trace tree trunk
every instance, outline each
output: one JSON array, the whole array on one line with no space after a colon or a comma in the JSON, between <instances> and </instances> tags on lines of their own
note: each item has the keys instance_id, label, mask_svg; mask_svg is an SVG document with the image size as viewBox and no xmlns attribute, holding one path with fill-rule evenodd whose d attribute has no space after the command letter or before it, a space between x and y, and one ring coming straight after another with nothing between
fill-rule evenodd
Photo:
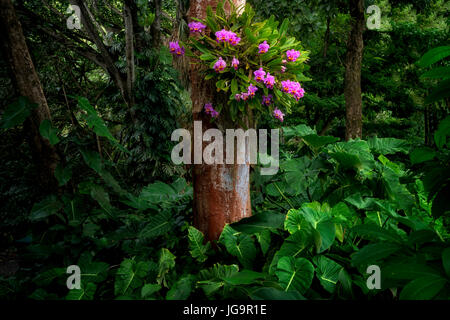
<instances>
[{"instance_id":1,"label":"tree trunk","mask_svg":"<svg viewBox=\"0 0 450 320\"><path fill-rule=\"evenodd\" d=\"M47 190L54 191L57 189L57 182L54 176L54 171L59 161L59 157L55 148L49 141L41 136L39 132L39 126L43 120L51 120L51 114L38 76L35 70L23 33L21 25L17 17L11 0L0 0L0 27L2 46L10 65L15 84L21 96L27 97L31 102L35 103L39 106L34 109L31 115L25 122L25 129L28 135L29 140L34 160L39 172L39 187Z\"/></svg>"},{"instance_id":2,"label":"tree trunk","mask_svg":"<svg viewBox=\"0 0 450 320\"><path fill-rule=\"evenodd\" d=\"M250 188L250 164L219 165L200 164L194 165L193 173L194 187L194 225L203 232L208 240L218 240L225 224L235 222L251 215ZM191 95L193 106L193 115L194 121L202 121L204 131L212 126L209 118L202 111L205 103L217 101L216 89L214 83L206 81L199 73L197 65L191 65L190 74ZM206 6L211 6L214 12L217 6L218 0L191 0L188 16L192 18L206 18ZM220 115L219 126L223 129L234 129L233 123L226 125L225 115ZM237 5L241 5L244 1L233 1Z\"/></svg>"},{"instance_id":3,"label":"tree trunk","mask_svg":"<svg viewBox=\"0 0 450 320\"><path fill-rule=\"evenodd\" d=\"M346 104L346 140L358 138L362 138L362 107L361 84L361 68L363 52L363 36L365 19L364 16L364 0L350 0L350 13L352 20L352 25L347 45L347 49L345 65L346 69L345 74L345 87L344 92Z\"/></svg>"},{"instance_id":4,"label":"tree trunk","mask_svg":"<svg viewBox=\"0 0 450 320\"><path fill-rule=\"evenodd\" d=\"M135 73L134 50L134 35L132 14L131 7L133 1L127 0L124 3L123 13L125 29L125 44L127 67L127 83L126 81L127 94L129 102L132 107L134 104L134 95L133 91L135 79ZM134 120L134 113L133 109L130 110L132 118Z\"/></svg>"}]
</instances>

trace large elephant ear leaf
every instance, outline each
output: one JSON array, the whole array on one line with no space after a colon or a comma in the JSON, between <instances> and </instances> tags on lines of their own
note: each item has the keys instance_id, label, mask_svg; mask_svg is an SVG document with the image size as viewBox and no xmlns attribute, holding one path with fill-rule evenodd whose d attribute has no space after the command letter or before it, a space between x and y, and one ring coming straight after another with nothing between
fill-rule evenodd
<instances>
[{"instance_id":1,"label":"large elephant ear leaf","mask_svg":"<svg viewBox=\"0 0 450 320\"><path fill-rule=\"evenodd\" d=\"M311 262L304 258L282 257L278 261L276 274L282 287L283 287L285 291L296 290L302 294L306 292L311 285L313 279L314 273L314 267Z\"/></svg>"},{"instance_id":2,"label":"large elephant ear leaf","mask_svg":"<svg viewBox=\"0 0 450 320\"><path fill-rule=\"evenodd\" d=\"M317 267L316 271L316 275L324 289L331 293L335 292L336 285L339 279L339 275L343 267L334 261L324 256L317 256L313 258L313 261Z\"/></svg>"},{"instance_id":3,"label":"large elephant ear leaf","mask_svg":"<svg viewBox=\"0 0 450 320\"><path fill-rule=\"evenodd\" d=\"M228 225L226 225L221 234L219 241L224 244L228 252L232 255L238 258L242 265L246 268L251 269L253 261L256 256L256 248L253 239L249 235L238 232Z\"/></svg>"},{"instance_id":4,"label":"large elephant ear leaf","mask_svg":"<svg viewBox=\"0 0 450 320\"><path fill-rule=\"evenodd\" d=\"M191 226L190 226L188 230L188 234L189 242L190 252L193 258L194 258L199 262L203 262L207 260L207 254L210 248L210 244L209 242L205 244L204 243L204 236L202 232Z\"/></svg>"}]
</instances>

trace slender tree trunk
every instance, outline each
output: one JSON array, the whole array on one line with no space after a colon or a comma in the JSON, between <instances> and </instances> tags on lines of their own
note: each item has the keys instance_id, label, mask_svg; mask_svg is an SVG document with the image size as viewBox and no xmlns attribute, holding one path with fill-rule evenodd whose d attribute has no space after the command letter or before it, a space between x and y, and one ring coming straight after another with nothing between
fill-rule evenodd
<instances>
[{"instance_id":1,"label":"slender tree trunk","mask_svg":"<svg viewBox=\"0 0 450 320\"><path fill-rule=\"evenodd\" d=\"M346 104L346 140L358 138L362 138L362 107L361 84L361 68L363 53L363 36L365 19L364 16L364 0L349 0L350 6L350 13L352 20L352 25L347 45L347 51L345 65L346 69L345 74L345 87L344 92Z\"/></svg>"},{"instance_id":2,"label":"slender tree trunk","mask_svg":"<svg viewBox=\"0 0 450 320\"><path fill-rule=\"evenodd\" d=\"M135 79L135 73L134 50L134 33L131 6L133 2L132 0L126 0L124 3L123 13L125 29L125 44L127 67L127 79L126 84L127 94L131 108L134 104L134 95L133 91ZM132 108L130 111L133 119L134 119L134 112Z\"/></svg>"},{"instance_id":3,"label":"slender tree trunk","mask_svg":"<svg viewBox=\"0 0 450 320\"><path fill-rule=\"evenodd\" d=\"M250 188L250 164L219 165L194 165L193 173L194 183L194 223L205 235L208 240L217 240L225 224L235 222L251 215ZM214 84L204 80L203 76L199 73L196 65L192 65L190 71L190 79L191 95L193 106L193 118L197 121L202 121L204 131L211 127L210 118L205 116L202 110L206 103L224 99L215 95L216 91ZM211 6L214 12L217 6L218 0L191 0L188 16L192 18L206 18L206 6ZM223 129L234 129L234 124L228 122L222 114L219 127ZM233 1L239 6L244 1Z\"/></svg>"},{"instance_id":4,"label":"slender tree trunk","mask_svg":"<svg viewBox=\"0 0 450 320\"><path fill-rule=\"evenodd\" d=\"M59 157L55 148L51 145L49 141L41 136L39 132L39 126L43 120L51 120L50 111L38 76L35 70L23 33L21 25L17 17L11 0L0 0L0 27L2 46L11 68L14 81L20 95L28 98L31 102L35 103L39 106L33 110L31 117L26 120L25 125L25 129L27 132L34 160L38 168L40 177L39 188L45 188L51 191L55 191L57 187L57 183L54 175L54 171L59 161Z\"/></svg>"},{"instance_id":5,"label":"slender tree trunk","mask_svg":"<svg viewBox=\"0 0 450 320\"><path fill-rule=\"evenodd\" d=\"M327 17L327 28L324 37L324 44L323 53L323 57L326 58L329 44L330 33L330 29L331 17Z\"/></svg>"}]
</instances>

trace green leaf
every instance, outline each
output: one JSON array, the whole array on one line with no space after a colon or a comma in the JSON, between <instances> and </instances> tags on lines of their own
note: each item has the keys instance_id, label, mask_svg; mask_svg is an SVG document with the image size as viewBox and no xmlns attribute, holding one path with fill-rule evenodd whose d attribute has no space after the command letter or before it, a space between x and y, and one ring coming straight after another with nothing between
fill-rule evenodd
<instances>
[{"instance_id":1,"label":"green leaf","mask_svg":"<svg viewBox=\"0 0 450 320\"><path fill-rule=\"evenodd\" d=\"M72 169L69 167L63 168L62 164L60 163L56 166L55 173L54 173L56 178L58 181L59 186L62 186L66 184L71 179L72 175Z\"/></svg>"},{"instance_id":2,"label":"green leaf","mask_svg":"<svg viewBox=\"0 0 450 320\"><path fill-rule=\"evenodd\" d=\"M450 56L450 46L439 46L441 47L434 48L430 50L422 56L422 58L416 63L421 67L425 67L429 66L434 63L443 59L448 56Z\"/></svg>"},{"instance_id":3,"label":"green leaf","mask_svg":"<svg viewBox=\"0 0 450 320\"><path fill-rule=\"evenodd\" d=\"M428 78L429 79L442 79L450 77L450 66L446 66L444 67L440 67L434 68L423 74L419 77L422 79Z\"/></svg>"},{"instance_id":4,"label":"green leaf","mask_svg":"<svg viewBox=\"0 0 450 320\"><path fill-rule=\"evenodd\" d=\"M60 141L60 140L57 134L57 130L52 127L50 120L46 119L41 122L39 129L41 136L49 140L50 144L55 145Z\"/></svg>"},{"instance_id":5,"label":"green leaf","mask_svg":"<svg viewBox=\"0 0 450 320\"><path fill-rule=\"evenodd\" d=\"M284 291L271 287L262 287L264 288L259 288L251 292L250 297L253 300L306 300L299 292L295 291L287 291L289 292Z\"/></svg>"},{"instance_id":6,"label":"green leaf","mask_svg":"<svg viewBox=\"0 0 450 320\"><path fill-rule=\"evenodd\" d=\"M324 256L320 255L313 258L313 263L317 265L316 271L316 275L324 289L331 293L335 292L336 285L339 279L339 275L343 267L334 261Z\"/></svg>"},{"instance_id":7,"label":"green leaf","mask_svg":"<svg viewBox=\"0 0 450 320\"><path fill-rule=\"evenodd\" d=\"M256 237L258 242L259 242L261 249L265 256L270 247L271 237L271 232L268 230L263 230L262 232L255 234Z\"/></svg>"},{"instance_id":8,"label":"green leaf","mask_svg":"<svg viewBox=\"0 0 450 320\"><path fill-rule=\"evenodd\" d=\"M411 281L404 287L400 294L400 300L429 300L438 294L440 290L444 287L447 282L444 278L437 276L426 276Z\"/></svg>"},{"instance_id":9,"label":"green leaf","mask_svg":"<svg viewBox=\"0 0 450 320\"><path fill-rule=\"evenodd\" d=\"M256 255L256 248L252 239L249 235L240 233L235 231L231 226L227 224L223 230L219 240L223 244L224 244L228 252L232 255L237 257L244 267L251 269L253 261Z\"/></svg>"},{"instance_id":10,"label":"green leaf","mask_svg":"<svg viewBox=\"0 0 450 320\"><path fill-rule=\"evenodd\" d=\"M97 287L94 283L93 283L88 282L85 286L82 282L80 289L74 289L70 290L66 297L66 300L93 300Z\"/></svg>"},{"instance_id":11,"label":"green leaf","mask_svg":"<svg viewBox=\"0 0 450 320\"><path fill-rule=\"evenodd\" d=\"M447 144L447 140L450 135L450 116L448 116L443 120L441 121L434 135L434 140L438 148L441 149L445 146L444 145L450 146L449 144Z\"/></svg>"},{"instance_id":12,"label":"green leaf","mask_svg":"<svg viewBox=\"0 0 450 320\"><path fill-rule=\"evenodd\" d=\"M82 282L87 281L95 283L101 282L105 280L108 274L109 266L106 262L98 262L92 261L92 256L90 252L84 252L80 257L78 261L78 265L81 271L81 276Z\"/></svg>"},{"instance_id":13,"label":"green leaf","mask_svg":"<svg viewBox=\"0 0 450 320\"><path fill-rule=\"evenodd\" d=\"M320 136L316 134L310 134L312 135L307 135L301 138L311 149L317 150L326 145L339 141L339 138L337 138L330 136Z\"/></svg>"},{"instance_id":14,"label":"green leaf","mask_svg":"<svg viewBox=\"0 0 450 320\"><path fill-rule=\"evenodd\" d=\"M63 206L63 204L53 195L52 195L33 205L31 212L29 217L31 221L38 221L48 217L57 213Z\"/></svg>"},{"instance_id":15,"label":"green leaf","mask_svg":"<svg viewBox=\"0 0 450 320\"><path fill-rule=\"evenodd\" d=\"M143 298L144 299L149 297L160 290L161 288L162 287L158 284L146 284L142 287L141 292L141 298Z\"/></svg>"},{"instance_id":16,"label":"green leaf","mask_svg":"<svg viewBox=\"0 0 450 320\"><path fill-rule=\"evenodd\" d=\"M202 232L191 226L188 228L188 232L189 244L191 256L201 263L207 260L207 253L210 249L210 243L203 244L204 242L204 236Z\"/></svg>"},{"instance_id":17,"label":"green leaf","mask_svg":"<svg viewBox=\"0 0 450 320\"><path fill-rule=\"evenodd\" d=\"M109 214L112 215L114 210L114 209L110 202L109 195L104 189L103 187L97 185L93 185L90 193L91 197L98 202L103 209Z\"/></svg>"},{"instance_id":18,"label":"green leaf","mask_svg":"<svg viewBox=\"0 0 450 320\"><path fill-rule=\"evenodd\" d=\"M94 151L81 149L80 151L86 164L92 169L98 173L100 174L102 170L103 164L102 165L102 160L99 153Z\"/></svg>"},{"instance_id":19,"label":"green leaf","mask_svg":"<svg viewBox=\"0 0 450 320\"><path fill-rule=\"evenodd\" d=\"M335 237L335 225L332 220L331 213L331 209L327 203L321 204L317 202L310 203L304 203L299 210L299 212L310 224L317 232L316 237L319 236L317 245L317 253L320 253L326 250L331 246L334 241Z\"/></svg>"},{"instance_id":20,"label":"green leaf","mask_svg":"<svg viewBox=\"0 0 450 320\"><path fill-rule=\"evenodd\" d=\"M56 279L67 278L66 273L66 268L53 268L39 273L33 280L34 283L38 286L43 287L47 286Z\"/></svg>"},{"instance_id":21,"label":"green leaf","mask_svg":"<svg viewBox=\"0 0 450 320\"><path fill-rule=\"evenodd\" d=\"M409 150L409 146L407 142L403 140L399 139L391 138L384 138L372 137L367 142L370 148L373 152L385 155L399 153L399 152L403 153L407 153Z\"/></svg>"},{"instance_id":22,"label":"green leaf","mask_svg":"<svg viewBox=\"0 0 450 320\"><path fill-rule=\"evenodd\" d=\"M139 237L146 238L152 238L160 236L167 233L171 230L171 211L163 211L151 217L149 222L139 234Z\"/></svg>"},{"instance_id":23,"label":"green leaf","mask_svg":"<svg viewBox=\"0 0 450 320\"><path fill-rule=\"evenodd\" d=\"M442 261L444 269L448 277L449 276L450 278L450 248L446 248L442 253Z\"/></svg>"},{"instance_id":24,"label":"green leaf","mask_svg":"<svg viewBox=\"0 0 450 320\"><path fill-rule=\"evenodd\" d=\"M166 280L166 276L169 272L171 269L175 267L175 255L172 254L168 249L164 248L161 251L158 266L157 284L162 284L166 287L168 287Z\"/></svg>"},{"instance_id":25,"label":"green leaf","mask_svg":"<svg viewBox=\"0 0 450 320\"><path fill-rule=\"evenodd\" d=\"M286 33L288 29L289 25L289 19L285 18L283 21L279 31L280 38L284 36L285 36Z\"/></svg>"},{"instance_id":26,"label":"green leaf","mask_svg":"<svg viewBox=\"0 0 450 320\"><path fill-rule=\"evenodd\" d=\"M373 264L378 261L387 257L400 250L402 247L394 243L383 242L376 243L367 245L352 255L352 263L354 266L363 265L368 265Z\"/></svg>"},{"instance_id":27,"label":"green leaf","mask_svg":"<svg viewBox=\"0 0 450 320\"><path fill-rule=\"evenodd\" d=\"M254 284L256 280L261 280L266 278L266 275L262 273L257 272L250 270L242 270L241 272L235 273L229 277L223 278L224 281L232 285L243 285Z\"/></svg>"},{"instance_id":28,"label":"green leaf","mask_svg":"<svg viewBox=\"0 0 450 320\"><path fill-rule=\"evenodd\" d=\"M385 240L395 242L397 243L402 242L402 238L396 233L389 230L383 228L373 223L358 225L351 230L363 238L369 239L376 240L374 241Z\"/></svg>"},{"instance_id":29,"label":"green leaf","mask_svg":"<svg viewBox=\"0 0 450 320\"><path fill-rule=\"evenodd\" d=\"M306 292L309 288L312 282L314 274L314 267L311 262L304 258L282 257L278 261L276 274L278 278L280 283L285 291L296 290L302 294Z\"/></svg>"},{"instance_id":30,"label":"green leaf","mask_svg":"<svg viewBox=\"0 0 450 320\"><path fill-rule=\"evenodd\" d=\"M143 284L143 278L147 275L149 268L149 263L142 261L138 263L136 261L129 259L125 259L121 264L116 274L114 286L114 291L116 296L120 295L124 295L130 291L139 287Z\"/></svg>"},{"instance_id":31,"label":"green leaf","mask_svg":"<svg viewBox=\"0 0 450 320\"><path fill-rule=\"evenodd\" d=\"M14 127L21 124L30 116L33 109L37 108L37 104L30 103L27 97L19 97L18 99L7 107L2 116L0 124L0 128L4 128L6 129Z\"/></svg>"},{"instance_id":32,"label":"green leaf","mask_svg":"<svg viewBox=\"0 0 450 320\"><path fill-rule=\"evenodd\" d=\"M223 279L228 278L239 271L238 265L227 265L215 264L212 268L200 270L198 277L200 281L197 282L197 285L204 291L207 296L211 295L225 285Z\"/></svg>"},{"instance_id":33,"label":"green leaf","mask_svg":"<svg viewBox=\"0 0 450 320\"><path fill-rule=\"evenodd\" d=\"M244 233L249 234L253 234L261 232L265 230L272 230L281 229L283 225L285 218L285 214L279 214L275 212L267 211L262 211L250 217L242 219L238 222L231 225L234 230Z\"/></svg>"},{"instance_id":34,"label":"green leaf","mask_svg":"<svg viewBox=\"0 0 450 320\"><path fill-rule=\"evenodd\" d=\"M96 135L104 137L108 139L114 146L118 147L121 151L129 153L129 151L119 144L119 142L114 138L102 119L98 115L96 110L92 107L87 99L83 97L78 97L78 104L80 108L87 112L85 119L89 127L92 128Z\"/></svg>"},{"instance_id":35,"label":"green leaf","mask_svg":"<svg viewBox=\"0 0 450 320\"><path fill-rule=\"evenodd\" d=\"M284 225L285 230L289 231L290 235L298 231L304 231L307 233L311 233L312 226L311 226L310 222L307 221L303 214L300 210L298 210L292 209L288 211Z\"/></svg>"},{"instance_id":36,"label":"green leaf","mask_svg":"<svg viewBox=\"0 0 450 320\"><path fill-rule=\"evenodd\" d=\"M194 283L195 277L192 275L187 275L178 280L167 293L166 298L166 300L187 300L189 297L194 287Z\"/></svg>"}]
</instances>

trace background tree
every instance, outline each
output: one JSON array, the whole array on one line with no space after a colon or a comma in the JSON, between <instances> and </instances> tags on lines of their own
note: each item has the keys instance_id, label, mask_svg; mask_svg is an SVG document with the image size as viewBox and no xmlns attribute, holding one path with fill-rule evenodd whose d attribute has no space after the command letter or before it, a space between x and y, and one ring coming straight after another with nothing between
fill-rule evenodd
<instances>
[{"instance_id":1,"label":"background tree","mask_svg":"<svg viewBox=\"0 0 450 320\"><path fill-rule=\"evenodd\" d=\"M25 121L25 130L27 133L30 146L33 152L33 158L40 177L39 183L41 187L55 192L57 185L54 174L59 158L55 148L48 139L42 137L39 131L40 126L44 120L51 121L51 114L39 78L28 50L25 38L23 34L21 25L16 15L12 2L9 0L2 0L0 3L0 15L1 21L0 25L3 53L8 60L17 90L21 96L28 98L31 103L38 104L31 112L31 117Z\"/></svg>"}]
</instances>

